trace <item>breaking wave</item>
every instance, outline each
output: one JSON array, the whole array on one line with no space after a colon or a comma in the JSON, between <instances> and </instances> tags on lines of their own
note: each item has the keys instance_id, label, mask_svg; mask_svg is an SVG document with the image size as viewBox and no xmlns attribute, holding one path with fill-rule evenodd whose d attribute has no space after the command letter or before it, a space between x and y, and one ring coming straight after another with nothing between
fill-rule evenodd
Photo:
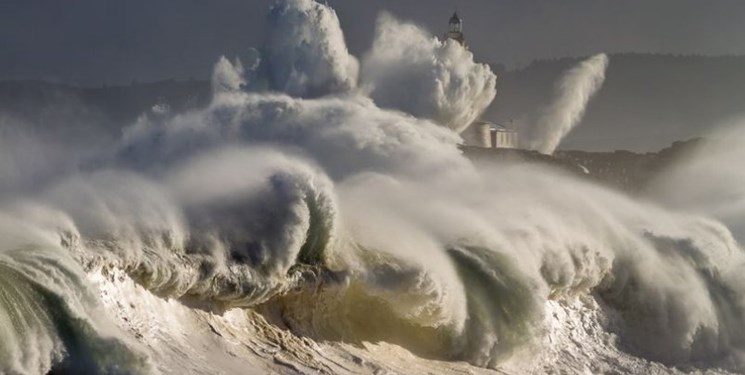
<instances>
[{"instance_id":1,"label":"breaking wave","mask_svg":"<svg viewBox=\"0 0 745 375\"><path fill-rule=\"evenodd\" d=\"M1 195L0 235L0 367L5 372L200 373L260 371L345 373L384 371L418 373L499 369L521 373L603 371L666 373L682 369L745 371L745 284L740 272L745 258L736 233L706 212L698 212L670 203L636 199L554 170L510 163L477 166L460 154L457 130L477 117L494 97L495 76L459 44L438 41L422 30L382 15L373 49L363 60L358 86L356 59L348 54L334 11L311 0L278 1L269 15L280 32L271 38L267 61L248 68L221 58L213 74L214 99L207 108L166 116L144 116L127 130L115 149L65 174L56 173L32 190L19 187Z\"/></svg>"}]
</instances>

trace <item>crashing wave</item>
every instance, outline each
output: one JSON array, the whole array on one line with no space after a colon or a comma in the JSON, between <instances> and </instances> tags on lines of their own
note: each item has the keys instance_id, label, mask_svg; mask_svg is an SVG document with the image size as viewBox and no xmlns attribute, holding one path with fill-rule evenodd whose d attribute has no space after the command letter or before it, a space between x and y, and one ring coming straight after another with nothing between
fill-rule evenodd
<instances>
[{"instance_id":1,"label":"crashing wave","mask_svg":"<svg viewBox=\"0 0 745 375\"><path fill-rule=\"evenodd\" d=\"M459 153L457 129L480 113L493 98L494 76L458 45L440 42L415 27L384 16L373 49L362 65L363 88L357 91L356 60L347 53L334 11L311 0L280 1L270 13L274 24L293 26L272 38L268 59L271 69L258 67L281 92L252 91L241 66L221 59L214 72L215 99L207 108L140 121L127 130L117 149L75 173L50 179L36 189L3 195L0 219L0 326L7 338L0 348L0 368L6 372L201 373L257 371L347 373L386 371L409 373L503 370L524 373L598 371L675 372L677 368L744 371L745 284L739 275L745 256L729 228L714 219L639 200L556 171L521 165L499 164L478 169ZM402 73L427 103L407 102L392 85ZM424 51L412 51L404 41L390 41L390 29L402 29L424 41ZM388 71L390 64L398 65L403 71Z\"/></svg>"}]
</instances>

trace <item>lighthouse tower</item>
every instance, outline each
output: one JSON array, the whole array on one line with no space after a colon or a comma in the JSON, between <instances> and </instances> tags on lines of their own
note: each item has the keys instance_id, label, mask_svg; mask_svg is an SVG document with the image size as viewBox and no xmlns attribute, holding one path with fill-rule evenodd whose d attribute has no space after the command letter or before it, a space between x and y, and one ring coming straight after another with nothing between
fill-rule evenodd
<instances>
[{"instance_id":1,"label":"lighthouse tower","mask_svg":"<svg viewBox=\"0 0 745 375\"><path fill-rule=\"evenodd\" d=\"M454 12L449 21L449 30L445 34L443 40L452 39L456 41L465 47L467 47L466 40L463 33L463 26L462 19L458 16L457 12Z\"/></svg>"}]
</instances>

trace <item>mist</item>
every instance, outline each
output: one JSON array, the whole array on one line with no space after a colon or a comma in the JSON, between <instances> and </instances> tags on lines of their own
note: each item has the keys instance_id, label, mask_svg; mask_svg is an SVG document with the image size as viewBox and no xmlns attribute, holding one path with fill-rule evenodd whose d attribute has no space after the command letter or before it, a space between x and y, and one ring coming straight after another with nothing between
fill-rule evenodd
<instances>
[{"instance_id":1,"label":"mist","mask_svg":"<svg viewBox=\"0 0 745 375\"><path fill-rule=\"evenodd\" d=\"M744 157L743 150L745 143L745 123L740 117L714 126L714 130L704 139L700 140L694 152L689 156L685 163L681 163L655 179L645 193L653 199L663 204L699 214L712 217L725 222L741 242L745 237L744 199L742 188L745 177L740 164Z\"/></svg>"},{"instance_id":2,"label":"mist","mask_svg":"<svg viewBox=\"0 0 745 375\"><path fill-rule=\"evenodd\" d=\"M361 77L362 89L379 107L397 109L418 117L430 119L446 126L457 132L461 132L481 115L496 96L496 76L486 64L475 63L473 55L467 48L452 40L441 41L414 24L400 21L388 13L382 13L377 20L375 38L371 49L363 58Z\"/></svg>"},{"instance_id":3,"label":"mist","mask_svg":"<svg viewBox=\"0 0 745 375\"><path fill-rule=\"evenodd\" d=\"M414 24L382 13L371 49L359 60L348 52L336 13L327 5L311 0L279 0L267 13L273 29L261 56L247 64L216 55L212 78L213 99L203 108L145 113L125 130L113 146L83 157L75 169L48 171L44 164L15 159L0 164L0 175L21 181L34 175L35 189L9 184L0 195L0 265L9 277L0 277L0 329L13 339L0 347L0 370L41 374L51 371L150 373L236 371L359 372L394 371L403 362L415 373L495 369L518 373L540 373L552 369L569 372L674 372L678 369L741 371L745 368L745 286L739 272L745 260L740 242L740 205L730 205L741 175L728 169L700 184L668 194L674 187L741 156L736 150L714 155L660 180L659 191L638 198L561 169L509 160L474 162L463 155L459 132L479 116L495 97L496 75L458 43L439 40ZM600 89L608 61L601 53L567 72L557 87L556 98L538 122L531 146L550 155L581 117L591 97ZM712 185L723 200L701 200ZM75 152L62 152L54 158L80 160Z\"/></svg>"},{"instance_id":4,"label":"mist","mask_svg":"<svg viewBox=\"0 0 745 375\"><path fill-rule=\"evenodd\" d=\"M527 147L545 154L552 154L566 135L581 121L590 100L602 86L605 79L605 74L608 64L608 57L604 54L599 54L589 58L566 72L556 84L553 100L542 112L531 128Z\"/></svg>"}]
</instances>

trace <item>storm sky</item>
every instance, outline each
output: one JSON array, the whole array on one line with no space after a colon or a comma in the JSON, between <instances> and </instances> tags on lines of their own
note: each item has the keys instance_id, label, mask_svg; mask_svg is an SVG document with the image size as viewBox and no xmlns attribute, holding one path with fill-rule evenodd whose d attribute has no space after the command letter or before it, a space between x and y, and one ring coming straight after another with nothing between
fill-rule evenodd
<instances>
[{"instance_id":1,"label":"storm sky","mask_svg":"<svg viewBox=\"0 0 745 375\"><path fill-rule=\"evenodd\" d=\"M0 79L40 79L82 85L128 83L134 79L146 81L168 78L206 78L219 55L244 56L252 46L259 48L265 36L265 16L271 0L5 0L0 3ZM378 12L386 10L401 18L413 20L439 36L447 26L447 20L456 6L464 21L465 32L477 60L514 66L539 58L588 55L599 52L645 52L687 54L745 54L745 0L473 0L456 2L452 0L328 0L338 13L351 51L358 56L368 50Z\"/></svg>"}]
</instances>

